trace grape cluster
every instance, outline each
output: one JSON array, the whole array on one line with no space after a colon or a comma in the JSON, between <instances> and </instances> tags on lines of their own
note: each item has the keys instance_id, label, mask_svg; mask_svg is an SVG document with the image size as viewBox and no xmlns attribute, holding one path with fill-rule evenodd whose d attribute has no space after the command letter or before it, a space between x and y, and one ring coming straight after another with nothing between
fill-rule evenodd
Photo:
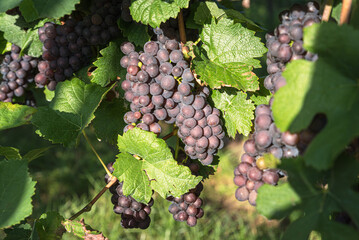
<instances>
[{"instance_id":1,"label":"grape cluster","mask_svg":"<svg viewBox=\"0 0 359 240\"><path fill-rule=\"evenodd\" d=\"M192 159L196 158L201 160L203 164L207 165L212 163L213 157L217 150L223 147L223 139L225 134L221 126L220 113L218 109L212 107L208 104L206 99L210 93L207 87L196 86L195 78L188 64L184 58L179 42L175 40L171 40L164 36L161 29L156 29L157 37L158 41L153 41L147 42L144 46L144 52L137 53L133 44L128 42L121 45L121 50L125 55L121 60L121 66L127 69L126 79L120 84L125 93L125 98L130 104L130 111L125 114L124 119L127 124L124 131L134 128L135 126L144 130L160 134L161 128L158 121L163 121L168 124L175 124L179 127L178 135L185 144L185 151Z\"/></svg>"},{"instance_id":2,"label":"grape cluster","mask_svg":"<svg viewBox=\"0 0 359 240\"><path fill-rule=\"evenodd\" d=\"M278 129L273 121L271 108L273 101L273 97L267 106L263 104L258 106L255 111L256 116L254 121L255 131L251 139L247 140L244 144L243 148L245 152L241 157L241 162L236 168L234 172L234 182L238 187L235 194L236 198L240 201L246 201L255 206L258 188L264 184L277 185L279 178L283 176L283 172L277 169L268 169L263 158L263 154L268 153L279 159L295 157L304 152L309 143L325 124L323 121L323 116L317 116L313 121L311 126L320 125L320 127L313 127L298 134L293 134L288 131L283 133ZM307 51L303 47L303 28L311 25L321 20L319 13L319 5L314 2L309 2L305 6L297 5L293 5L289 11L283 11L280 15L281 24L275 29L274 34L266 34L268 51L267 56L267 70L269 74L264 81L264 86L274 94L279 89L287 83L282 74L287 63L293 60L304 59L314 61L319 57Z\"/></svg>"},{"instance_id":3,"label":"grape cluster","mask_svg":"<svg viewBox=\"0 0 359 240\"><path fill-rule=\"evenodd\" d=\"M266 37L267 42L266 45L268 49L267 58L267 72L269 73L264 82L264 86L274 94L278 89L286 84L286 80L283 78L282 73L285 69L286 64L292 60L303 59L314 61L319 57L317 55L306 51L303 47L303 28L319 22L321 21L321 17L319 13L319 5L315 2L309 2L304 6L295 4L288 10L282 12L279 17L280 17L281 24L275 29L273 34L267 34Z\"/></svg>"},{"instance_id":4,"label":"grape cluster","mask_svg":"<svg viewBox=\"0 0 359 240\"><path fill-rule=\"evenodd\" d=\"M0 66L0 71L2 76L2 80L0 86L0 101L7 102L12 102L13 96L19 97L23 96L30 83L34 81L34 77L36 68L39 60L27 55L20 56L21 48L13 44L11 47L11 51L9 54L5 54L2 64Z\"/></svg>"},{"instance_id":5,"label":"grape cluster","mask_svg":"<svg viewBox=\"0 0 359 240\"><path fill-rule=\"evenodd\" d=\"M179 197L169 197L166 199L172 202L169 207L169 211L173 216L176 221L186 221L188 225L192 227L197 224L197 219L202 218L204 214L204 210L201 208L203 203L202 199L199 196L203 189L203 184L200 182L195 188L184 194ZM197 176L199 171L199 164L194 162L189 159L186 160L185 165L191 170L192 174ZM183 164L184 159L185 161L186 155L182 152L180 152L177 160L179 164Z\"/></svg>"},{"instance_id":6,"label":"grape cluster","mask_svg":"<svg viewBox=\"0 0 359 240\"><path fill-rule=\"evenodd\" d=\"M203 189L202 183L199 183L196 187L180 197L172 198L167 198L173 202L169 207L169 213L173 214L173 218L177 221L186 221L188 225L192 227L197 224L197 219L202 218L205 213L201 207L203 202L201 198L198 197Z\"/></svg>"},{"instance_id":7,"label":"grape cluster","mask_svg":"<svg viewBox=\"0 0 359 240\"><path fill-rule=\"evenodd\" d=\"M39 28L38 32L40 40L43 44L43 52L42 56L43 60L39 62L38 67L39 73L35 76L35 81L38 87L43 87L47 84L48 90L54 90L58 82L64 81L65 79L69 78L85 64L92 55L92 51L86 40L75 32L76 21L72 19L68 19L64 25L58 25L49 22L45 23L43 27Z\"/></svg>"},{"instance_id":8,"label":"grape cluster","mask_svg":"<svg viewBox=\"0 0 359 240\"><path fill-rule=\"evenodd\" d=\"M151 208L154 202L152 198L151 198L150 202L146 205L142 203L138 202L133 198L131 196L127 196L123 195L123 189L122 191L123 183L118 181L111 186L109 190L112 194L111 201L114 205L114 209L113 209L116 214L121 214L121 223L122 227L127 228L135 228L146 229L149 227L151 220L149 216L151 212ZM111 173L114 171L113 164L115 163L109 163L107 166ZM109 176L106 174L105 181L107 184L110 180Z\"/></svg>"},{"instance_id":9,"label":"grape cluster","mask_svg":"<svg viewBox=\"0 0 359 240\"><path fill-rule=\"evenodd\" d=\"M98 1L94 1L90 8L91 13L82 20L77 23L74 29L78 36L83 36L86 40L88 44L93 46L106 44L112 39L120 35L120 31L117 25L117 21L121 16L123 2L122 4L120 0L100 0Z\"/></svg>"},{"instance_id":10,"label":"grape cluster","mask_svg":"<svg viewBox=\"0 0 359 240\"><path fill-rule=\"evenodd\" d=\"M117 21L121 14L122 4L120 0L101 0L99 1L94 1L90 8L91 14L85 17L80 21L70 16L63 25L59 25L49 22L45 23L43 27L39 28L38 32L40 41L43 43L43 52L42 56L43 60L39 63L38 67L39 73L35 76L35 81L38 87L44 87L46 84L49 90L54 90L58 82L63 81L72 77L74 72L78 71L81 67L85 66L93 55L91 46L107 44L110 40L118 36L120 32L117 25Z\"/></svg>"},{"instance_id":11,"label":"grape cluster","mask_svg":"<svg viewBox=\"0 0 359 240\"><path fill-rule=\"evenodd\" d=\"M234 172L234 182L238 187L235 194L237 200L242 201L248 200L251 205L256 206L257 189L265 183L267 184L276 185L281 175L281 171L274 169L267 169L264 161L263 154L269 153L280 159L283 157L287 158L296 157L299 153L297 146L296 146L299 140L299 135L288 132L281 133L273 121L270 106L262 104L262 105L257 106L255 113L255 131L251 139L247 140L244 144L243 148L245 152L241 157L241 163L236 168Z\"/></svg>"}]
</instances>

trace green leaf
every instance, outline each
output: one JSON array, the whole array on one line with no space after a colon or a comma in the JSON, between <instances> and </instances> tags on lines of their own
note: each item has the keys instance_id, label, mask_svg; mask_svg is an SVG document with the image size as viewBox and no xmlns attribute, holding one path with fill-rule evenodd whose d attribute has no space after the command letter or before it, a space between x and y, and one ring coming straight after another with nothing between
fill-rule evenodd
<instances>
[{"instance_id":1,"label":"green leaf","mask_svg":"<svg viewBox=\"0 0 359 240\"><path fill-rule=\"evenodd\" d=\"M229 86L234 87L240 89L244 89L254 91L258 88L257 76L251 73L253 67L244 64L234 63L228 63L224 64L218 63L213 62L209 59L203 54L198 52L198 48L195 48L196 57L193 60L193 65L196 72L199 76L201 80L208 84L213 89L217 88L221 88L223 86Z\"/></svg>"},{"instance_id":2,"label":"green leaf","mask_svg":"<svg viewBox=\"0 0 359 240\"><path fill-rule=\"evenodd\" d=\"M31 235L32 229L30 225L28 224L23 224L16 226L11 229L5 229L6 237L4 240L29 240Z\"/></svg>"},{"instance_id":3,"label":"green leaf","mask_svg":"<svg viewBox=\"0 0 359 240\"><path fill-rule=\"evenodd\" d=\"M288 216L290 211L287 211L288 207L290 209L299 204L300 204L300 198L296 192L292 188L289 183L285 183L278 186L274 186L267 184L264 185L258 189L258 196L256 202L257 206L256 207L259 212L263 215L271 219L273 218L278 219ZM275 197L273 197L275 193Z\"/></svg>"},{"instance_id":4,"label":"green leaf","mask_svg":"<svg viewBox=\"0 0 359 240\"><path fill-rule=\"evenodd\" d=\"M252 71L253 67L260 67L259 60L254 59L263 55L267 51L260 39L254 36L254 32L249 30L238 24L234 24L232 20L224 19L216 23L213 19L211 24L206 24L203 29L200 35L203 43L201 50L196 49L195 54L196 56L193 61L196 73L201 76L199 77L212 88L219 88L222 86L230 86L247 91L254 91L258 89L258 77Z\"/></svg>"},{"instance_id":5,"label":"green leaf","mask_svg":"<svg viewBox=\"0 0 359 240\"><path fill-rule=\"evenodd\" d=\"M149 25L154 28L160 26L160 24L166 21L171 18L176 18L181 8L188 8L189 0L174 0L170 1L154 0L137 0L133 1L130 7L130 12L133 19L138 22L142 22L145 25Z\"/></svg>"},{"instance_id":6,"label":"green leaf","mask_svg":"<svg viewBox=\"0 0 359 240\"><path fill-rule=\"evenodd\" d=\"M7 0L5 1L0 1L0 12L6 12L8 10L13 8L17 6L21 3L22 0Z\"/></svg>"},{"instance_id":7,"label":"green leaf","mask_svg":"<svg viewBox=\"0 0 359 240\"><path fill-rule=\"evenodd\" d=\"M128 111L125 109L123 101L116 99L111 102L103 101L100 106L95 113L95 119L93 120L93 124L96 134L99 139L105 140L111 143L116 143L119 134L122 134L123 128L127 125L124 121L123 115Z\"/></svg>"},{"instance_id":8,"label":"green leaf","mask_svg":"<svg viewBox=\"0 0 359 240\"><path fill-rule=\"evenodd\" d=\"M84 220L83 219L80 221L73 221L67 220L62 223L68 233L71 233L76 236L81 238L82 239L105 239L105 237L99 231L92 229L89 225L85 224Z\"/></svg>"},{"instance_id":9,"label":"green leaf","mask_svg":"<svg viewBox=\"0 0 359 240\"><path fill-rule=\"evenodd\" d=\"M2 32L0 32L0 53L3 54L9 51L9 45L10 45L5 39L3 35L5 34Z\"/></svg>"},{"instance_id":10,"label":"green leaf","mask_svg":"<svg viewBox=\"0 0 359 240\"><path fill-rule=\"evenodd\" d=\"M101 50L100 52L102 56L95 61L94 64L97 67L96 70L92 73L93 77L90 81L100 85L104 87L112 81L116 80L117 76L122 72L126 71L126 69L122 68L120 64L120 61L123 54L120 49L120 44L116 42L110 42L109 46Z\"/></svg>"},{"instance_id":11,"label":"green leaf","mask_svg":"<svg viewBox=\"0 0 359 240\"><path fill-rule=\"evenodd\" d=\"M332 11L331 16L332 17L337 21L338 24L340 20L340 16L342 7L342 3L338 3L338 4L334 6Z\"/></svg>"},{"instance_id":12,"label":"green leaf","mask_svg":"<svg viewBox=\"0 0 359 240\"><path fill-rule=\"evenodd\" d=\"M55 91L50 91L47 87L47 85L44 89L44 91L45 97L48 102L51 102L52 100L55 96Z\"/></svg>"},{"instance_id":13,"label":"green leaf","mask_svg":"<svg viewBox=\"0 0 359 240\"><path fill-rule=\"evenodd\" d=\"M0 23L1 21L0 27L0 31L4 32L4 37L7 41L17 45L21 46L25 38L25 31L23 31L20 27L16 25L16 21L18 20L19 16L17 15L9 15L5 13L0 13Z\"/></svg>"},{"instance_id":14,"label":"green leaf","mask_svg":"<svg viewBox=\"0 0 359 240\"><path fill-rule=\"evenodd\" d=\"M60 234L63 230L62 222L64 219L59 213L55 212L49 212L41 215L41 217L37 220L35 228L40 239L49 239L53 240L57 239L61 239L62 234Z\"/></svg>"},{"instance_id":15,"label":"green leaf","mask_svg":"<svg viewBox=\"0 0 359 240\"><path fill-rule=\"evenodd\" d=\"M36 8L35 8L33 0L23 0L20 5L19 8L23 17L25 18L26 22L30 22L35 20L39 18L39 15Z\"/></svg>"},{"instance_id":16,"label":"green leaf","mask_svg":"<svg viewBox=\"0 0 359 240\"><path fill-rule=\"evenodd\" d=\"M265 96L253 94L254 95L251 95L250 99L252 100L256 107L257 106L263 104L268 104L270 99L273 96L269 95Z\"/></svg>"},{"instance_id":17,"label":"green leaf","mask_svg":"<svg viewBox=\"0 0 359 240\"><path fill-rule=\"evenodd\" d=\"M114 165L115 170L114 174L119 180L124 182L123 189L125 195L130 195L138 201L145 203L150 201L152 194L152 188L164 198L170 195L178 197L194 187L201 181L201 177L196 177L192 175L188 167L178 165L174 159L170 150L167 146L164 140L160 139L153 133L134 128L123 134L118 136L118 147L121 152L117 157L116 163ZM136 159L132 154L138 155Z\"/></svg>"},{"instance_id":18,"label":"green leaf","mask_svg":"<svg viewBox=\"0 0 359 240\"><path fill-rule=\"evenodd\" d=\"M5 160L0 162L0 229L5 228L18 223L32 213L32 208L31 199L35 192L35 181L32 181L28 171L27 161L21 160Z\"/></svg>"},{"instance_id":19,"label":"green leaf","mask_svg":"<svg viewBox=\"0 0 359 240\"><path fill-rule=\"evenodd\" d=\"M212 18L216 18L214 19L219 20L222 18L226 18L231 19L236 23L240 23L247 28L257 31L262 31L263 29L251 20L247 18L241 13L240 12L233 9L222 9L218 8L217 3L213 2L201 2L195 13L194 20L197 24L202 25L207 24L211 24Z\"/></svg>"},{"instance_id":20,"label":"green leaf","mask_svg":"<svg viewBox=\"0 0 359 240\"><path fill-rule=\"evenodd\" d=\"M28 106L9 103L7 102L0 102L0 130L9 129L7 128L12 128L26 124L30 122L32 116L36 111L36 109Z\"/></svg>"},{"instance_id":21,"label":"green leaf","mask_svg":"<svg viewBox=\"0 0 359 240\"><path fill-rule=\"evenodd\" d=\"M134 22L129 23L119 19L119 28L121 29L123 36L127 37L128 41L132 42L133 43L137 46L143 46L146 42L150 40L150 36L148 33L148 27L142 24L141 24Z\"/></svg>"},{"instance_id":22,"label":"green leaf","mask_svg":"<svg viewBox=\"0 0 359 240\"><path fill-rule=\"evenodd\" d=\"M21 155L20 154L18 149L11 147L6 147L0 146L0 156L3 156L8 159L22 159Z\"/></svg>"},{"instance_id":23,"label":"green leaf","mask_svg":"<svg viewBox=\"0 0 359 240\"><path fill-rule=\"evenodd\" d=\"M43 148L35 149L31 150L23 156L23 159L27 160L28 162L32 162L31 161L36 159L42 157L47 150L51 148L50 147L47 147Z\"/></svg>"},{"instance_id":24,"label":"green leaf","mask_svg":"<svg viewBox=\"0 0 359 240\"><path fill-rule=\"evenodd\" d=\"M80 3L80 0L49 0L45 1L41 0L24 0L24 2L20 5L21 11L25 18L29 22L41 18L58 18L62 17L67 14L70 14L75 8L76 4Z\"/></svg>"},{"instance_id":25,"label":"green leaf","mask_svg":"<svg viewBox=\"0 0 359 240\"><path fill-rule=\"evenodd\" d=\"M254 118L254 111L255 107L251 100L247 100L247 95L240 91L236 91L233 89L225 89L221 90L213 90L212 97L215 107L219 109L223 113L223 117L225 121L225 125L228 135L234 138L237 132L246 136L251 132L252 121Z\"/></svg>"},{"instance_id":26,"label":"green leaf","mask_svg":"<svg viewBox=\"0 0 359 240\"><path fill-rule=\"evenodd\" d=\"M337 235L336 230L341 229L348 235L348 239L357 239L359 235L353 229L349 229L330 221L334 212L344 212L348 213L355 226L359 226L359 207L357 203L359 200L359 193L354 191L351 187L356 183L359 172L359 164L355 159L341 154L333 168L325 172L320 172L310 167L305 166L304 159L300 157L292 159L283 159L282 163L279 167L287 172L289 177L289 182L277 187L265 185L258 190L257 207L258 211L269 218L280 218L285 217L300 209L302 213L297 220L292 223L287 229L282 239L306 239L309 235L311 231L315 230L328 237L327 239L334 239Z\"/></svg>"},{"instance_id":27,"label":"green leaf","mask_svg":"<svg viewBox=\"0 0 359 240\"><path fill-rule=\"evenodd\" d=\"M204 44L203 48L207 51L208 58L212 61L220 63L242 63L251 65L255 67L260 67L260 61L255 59L262 56L267 51L262 42L261 44L260 38L256 37L254 32L245 28L240 24L234 24L233 21L227 20L222 20L217 23L213 20L212 20L211 24L206 24L202 30L200 36Z\"/></svg>"},{"instance_id":28,"label":"green leaf","mask_svg":"<svg viewBox=\"0 0 359 240\"><path fill-rule=\"evenodd\" d=\"M38 134L54 143L63 143L64 145L68 145L76 140L81 131L87 127L94 118L94 113L105 95L113 87L103 88L96 84L86 84L78 79L72 79L72 80L59 83L56 89L54 98L48 107L43 107L39 108L37 113L33 117L32 122L38 129Z\"/></svg>"},{"instance_id":29,"label":"green leaf","mask_svg":"<svg viewBox=\"0 0 359 240\"><path fill-rule=\"evenodd\" d=\"M36 57L40 56L42 53L42 44L38 37L37 27L27 29L27 31L21 29L20 24L21 20L20 20L18 15L14 15L14 16L3 13L0 13L0 22L2 23L0 26L0 31L4 31L4 37L7 41L17 45L22 48L22 52L24 51L30 55Z\"/></svg>"},{"instance_id":30,"label":"green leaf","mask_svg":"<svg viewBox=\"0 0 359 240\"><path fill-rule=\"evenodd\" d=\"M359 52L358 43L353 39L359 39L359 32L348 26L339 26L327 23L322 25L317 24L309 28L305 28L305 47L311 51L319 54L319 59L315 62L309 62L302 60L295 61L287 65L283 75L287 81L287 85L280 89L276 94L272 109L276 125L283 131L289 130L292 132L297 132L308 127L314 116L318 113L324 113L329 121L324 129L316 136L307 149L304 156L307 163L312 166L318 169L327 169L333 165L333 161L350 142L354 138L359 136L359 109L355 106L359 106L359 89L357 80L359 76L359 69L357 66L356 59Z\"/></svg>"}]
</instances>

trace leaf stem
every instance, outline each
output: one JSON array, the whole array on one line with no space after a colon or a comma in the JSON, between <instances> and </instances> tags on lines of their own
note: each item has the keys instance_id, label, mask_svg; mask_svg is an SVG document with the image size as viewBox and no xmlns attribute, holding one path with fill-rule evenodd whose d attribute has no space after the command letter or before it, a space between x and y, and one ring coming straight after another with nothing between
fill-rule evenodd
<instances>
[{"instance_id":1,"label":"leaf stem","mask_svg":"<svg viewBox=\"0 0 359 240\"><path fill-rule=\"evenodd\" d=\"M180 147L180 139L177 135L176 147L175 152L175 159L178 160L178 155Z\"/></svg>"},{"instance_id":2,"label":"leaf stem","mask_svg":"<svg viewBox=\"0 0 359 240\"><path fill-rule=\"evenodd\" d=\"M82 130L82 133L87 142L96 156L104 168L109 177L111 177L112 179L113 176L106 166L97 152L89 140L89 139L84 130Z\"/></svg>"},{"instance_id":3,"label":"leaf stem","mask_svg":"<svg viewBox=\"0 0 359 240\"><path fill-rule=\"evenodd\" d=\"M173 130L173 131L162 138L164 140L166 140L177 134L176 129Z\"/></svg>"},{"instance_id":4,"label":"leaf stem","mask_svg":"<svg viewBox=\"0 0 359 240\"><path fill-rule=\"evenodd\" d=\"M352 2L352 0L343 0L342 3L343 1L342 7L340 19L339 25L341 25L345 23L348 23L349 19L350 13Z\"/></svg>"},{"instance_id":5,"label":"leaf stem","mask_svg":"<svg viewBox=\"0 0 359 240\"><path fill-rule=\"evenodd\" d=\"M181 42L184 44L186 43L186 36L185 27L183 15L182 10L181 10L178 16L178 25L179 29L180 37Z\"/></svg>"},{"instance_id":6,"label":"leaf stem","mask_svg":"<svg viewBox=\"0 0 359 240\"><path fill-rule=\"evenodd\" d=\"M326 2L322 16L322 22L328 22L328 21L330 17L333 5L333 0L327 0Z\"/></svg>"},{"instance_id":7,"label":"leaf stem","mask_svg":"<svg viewBox=\"0 0 359 240\"><path fill-rule=\"evenodd\" d=\"M71 217L70 216L69 220L73 220L75 219L82 214L82 213L91 211L92 207L98 200L106 191L108 189L117 181L117 178L115 177L111 177L111 179L109 183L91 200L87 205L78 212Z\"/></svg>"}]
</instances>

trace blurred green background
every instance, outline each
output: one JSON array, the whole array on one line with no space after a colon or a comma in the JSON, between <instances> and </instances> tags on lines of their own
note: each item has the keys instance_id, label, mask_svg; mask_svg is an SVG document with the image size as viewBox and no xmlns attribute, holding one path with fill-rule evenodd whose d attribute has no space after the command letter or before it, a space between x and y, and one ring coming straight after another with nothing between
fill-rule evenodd
<instances>
[{"instance_id":1,"label":"blurred green background","mask_svg":"<svg viewBox=\"0 0 359 240\"><path fill-rule=\"evenodd\" d=\"M152 209L150 227L146 230L131 230L123 229L120 225L120 216L113 213L110 193L106 192L102 198L96 203L91 212L83 214L86 223L104 233L110 240L117 239L205 239L241 239L245 240L258 239L279 239L287 222L270 221L258 214L255 209L248 204L239 202L235 199L234 194L236 188L233 182L233 170L238 163L242 152L242 139L239 135L236 140L228 144L220 153L220 163L217 173L205 181L203 195L205 216L199 220L196 227L190 228L184 223L174 221L168 210L170 203L154 194L155 203ZM67 219L87 204L104 186L104 171L84 139L80 137L78 146L66 148L60 145L55 145L44 154L44 156L31 162L29 166L33 178L37 181L36 194L33 198L34 209L33 218L38 218L43 213L49 211L57 211ZM242 1L236 1L224 0L219 3L227 7L231 7L244 12L246 16L255 21L270 32L279 23L278 16L279 12L289 7L295 2L303 3L307 1L279 0L251 0L251 5L249 9L242 8ZM14 129L2 131L0 137L0 145L18 148L23 154L32 149L50 146L52 144L36 135L33 126L29 125ZM91 141L101 157L106 163L114 161L118 151L116 147L104 142L97 141L92 129L88 128L87 132ZM255 70L258 76L266 76L265 57L262 57L263 68ZM65 234L64 239L76 239L73 235ZM266 32L256 34L263 39Z\"/></svg>"}]
</instances>

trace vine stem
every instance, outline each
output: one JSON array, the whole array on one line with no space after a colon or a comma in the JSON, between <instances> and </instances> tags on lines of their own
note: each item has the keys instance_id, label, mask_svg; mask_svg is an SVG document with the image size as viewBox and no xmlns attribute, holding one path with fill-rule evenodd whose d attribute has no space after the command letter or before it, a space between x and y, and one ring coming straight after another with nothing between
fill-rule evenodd
<instances>
[{"instance_id":1,"label":"vine stem","mask_svg":"<svg viewBox=\"0 0 359 240\"><path fill-rule=\"evenodd\" d=\"M182 10L181 10L178 17L178 24L180 36L181 43L185 44L186 42L186 36L185 27L183 15Z\"/></svg>"},{"instance_id":2,"label":"vine stem","mask_svg":"<svg viewBox=\"0 0 359 240\"><path fill-rule=\"evenodd\" d=\"M71 217L70 216L69 220L73 220L75 219L82 214L82 213L91 211L92 207L98 200L107 190L108 189L115 183L116 183L117 179L116 177L111 177L111 179L109 183L91 200L87 205L78 212Z\"/></svg>"},{"instance_id":3,"label":"vine stem","mask_svg":"<svg viewBox=\"0 0 359 240\"><path fill-rule=\"evenodd\" d=\"M348 23L349 19L350 13L352 2L352 0L343 0L342 3L342 8L341 13L340 20L339 24L341 25L345 23Z\"/></svg>"},{"instance_id":4,"label":"vine stem","mask_svg":"<svg viewBox=\"0 0 359 240\"><path fill-rule=\"evenodd\" d=\"M328 22L329 20L333 5L333 0L327 0L326 2L322 16L322 22Z\"/></svg>"},{"instance_id":5,"label":"vine stem","mask_svg":"<svg viewBox=\"0 0 359 240\"><path fill-rule=\"evenodd\" d=\"M111 177L112 179L113 176L106 166L97 152L89 140L88 136L87 135L83 129L82 132L82 133L87 142L96 156L104 168L109 177Z\"/></svg>"},{"instance_id":6,"label":"vine stem","mask_svg":"<svg viewBox=\"0 0 359 240\"><path fill-rule=\"evenodd\" d=\"M175 135L177 135L177 131L175 128L173 131L162 138L164 140L166 140L170 138Z\"/></svg>"}]
</instances>

